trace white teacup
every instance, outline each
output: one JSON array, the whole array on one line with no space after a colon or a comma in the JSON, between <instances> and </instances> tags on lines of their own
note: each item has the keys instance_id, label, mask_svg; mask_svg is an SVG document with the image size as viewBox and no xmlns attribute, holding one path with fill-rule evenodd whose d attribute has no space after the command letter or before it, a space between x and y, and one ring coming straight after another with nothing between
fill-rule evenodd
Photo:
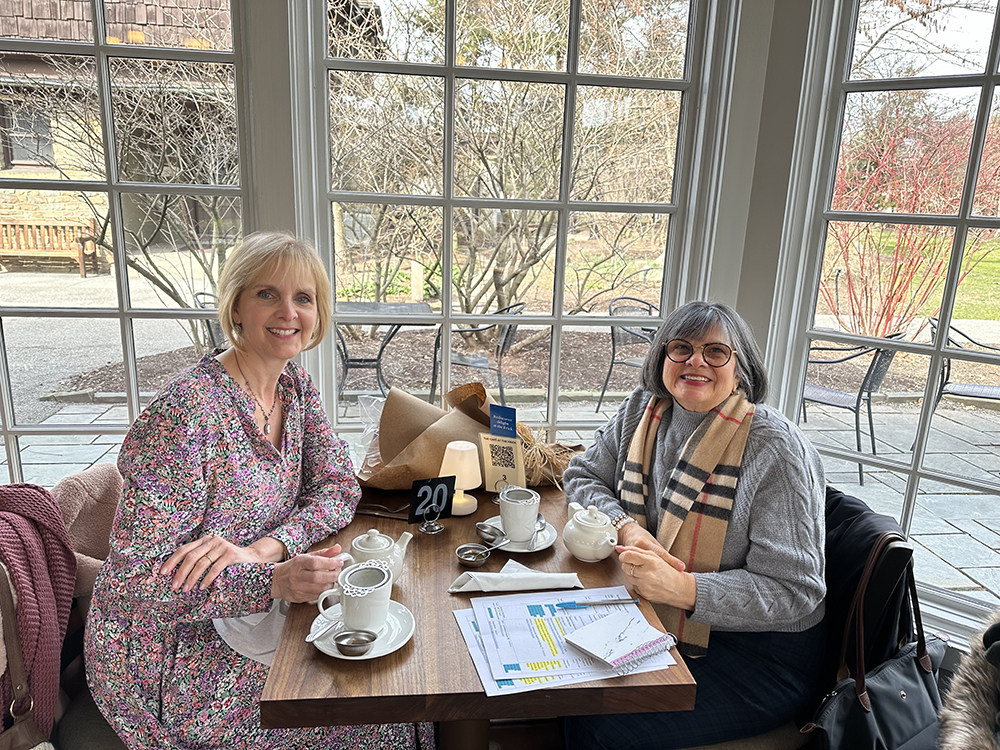
<instances>
[{"instance_id":1,"label":"white teacup","mask_svg":"<svg viewBox=\"0 0 1000 750\"><path fill-rule=\"evenodd\" d=\"M348 566L342 570L334 587L324 592L318 599L318 607L321 614L328 620L342 620L346 630L368 630L378 633L385 627L391 591L392 580L388 565L384 560L372 560ZM333 608L338 601L342 607L339 619L334 615ZM337 599L332 604L329 599Z\"/></svg>"},{"instance_id":2,"label":"white teacup","mask_svg":"<svg viewBox=\"0 0 1000 750\"><path fill-rule=\"evenodd\" d=\"M508 485L499 495L501 524L506 535L514 542L524 543L529 541L533 535L537 520L540 498L538 493L530 489Z\"/></svg>"}]
</instances>

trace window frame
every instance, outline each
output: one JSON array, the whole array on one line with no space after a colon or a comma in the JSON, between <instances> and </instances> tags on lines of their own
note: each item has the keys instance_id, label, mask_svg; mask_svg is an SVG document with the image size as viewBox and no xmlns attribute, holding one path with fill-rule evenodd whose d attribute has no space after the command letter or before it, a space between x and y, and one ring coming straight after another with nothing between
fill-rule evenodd
<instances>
[{"instance_id":1,"label":"window frame","mask_svg":"<svg viewBox=\"0 0 1000 750\"><path fill-rule=\"evenodd\" d=\"M0 169L6 170L27 167L46 168L46 162L35 159L20 159L15 157L15 139L27 137L33 137L40 142L44 141L46 149L51 153L53 149L53 141L51 133L51 119L45 118L47 122L47 131L43 138L38 137L36 129L29 133L16 133L12 123L12 116L7 105L0 104L0 163ZM24 108L31 111L36 124L44 114L26 104Z\"/></svg>"},{"instance_id":2,"label":"window frame","mask_svg":"<svg viewBox=\"0 0 1000 750\"><path fill-rule=\"evenodd\" d=\"M926 344L890 341L814 328L813 321L829 221L838 220L876 221L882 215L830 209L836 171L840 136L848 92L921 88L922 77L897 81L848 79L848 67L854 41L853 29L860 0L818 0L813 4L800 108L793 151L792 175L779 254L779 266L765 359L777 387L774 399L779 409L793 422L797 419L805 380L809 347L815 338L848 345L866 344L927 355L929 366L911 460L906 470L875 455L818 445L819 454L875 467L891 468L907 478L900 524L907 532L914 514L919 480L933 480L978 491L995 489L980 482L963 480L922 466L941 369L944 359L1000 363L1000 357L947 349L946 336ZM993 609L989 604L917 581L926 627L949 633L955 646L967 651L969 641ZM932 225L957 227L941 302L940 324L947 331L957 291L959 269L964 255L953 248L964 246L965 229L985 224L1000 226L1000 218L981 222L969 218L978 170L968 170L959 213L932 216ZM993 81L1000 81L1000 74L973 76L982 80L972 152L973 158L981 158L986 118L994 93ZM998 71L1000 36L994 31L986 70ZM946 85L948 78L938 76L937 86ZM907 222L907 217L892 216L896 222ZM949 78L969 82L969 76ZM994 23L1000 27L1000 9Z\"/></svg>"},{"instance_id":3,"label":"window frame","mask_svg":"<svg viewBox=\"0 0 1000 750\"><path fill-rule=\"evenodd\" d=\"M246 55L239 50L246 21L243 15L244 3L230 1L233 50L206 50L181 47L149 47L108 43L102 0L90 0L93 37L86 41L60 41L0 38L0 48L6 52L46 55L78 55L94 59L96 73L104 155L104 178L95 180L61 179L34 179L29 176L0 176L0 188L13 190L70 191L102 192L108 196L108 211L117 255L124 252L124 223L120 198L130 193L149 193L185 197L211 195L237 197L245 208L242 223L244 234L253 220L247 213L251 180L246 143L250 125L243 63ZM23 473L18 438L38 436L74 436L125 435L141 411L133 321L152 320L205 321L215 318L214 311L191 309L151 309L135 307L128 303L129 275L126 263L114 262L113 271L118 302L116 306L85 308L38 306L25 307L0 305L0 441L4 446L10 483L23 481ZM108 58L159 59L229 64L234 66L236 92L237 148L241 158L239 185L192 185L180 183L148 183L120 179L114 147ZM116 321L120 331L125 379L125 399L128 415L127 423L97 425L84 423L55 424L15 423L12 384L2 321L9 318L60 318Z\"/></svg>"},{"instance_id":4,"label":"window frame","mask_svg":"<svg viewBox=\"0 0 1000 750\"><path fill-rule=\"evenodd\" d=\"M589 83L683 90L672 202L656 212L670 214L660 301L661 316L689 299L729 296L740 271L729 253L715 251L717 228L727 220L718 203L724 177L738 156L726 150L733 126L737 49L757 39L737 4L706 0L691 0L685 81L679 87L676 82L579 74L574 72L512 71L454 65L454 24L446 32L446 63L440 66L382 61L326 59L325 1L313 0L306 9L290 5L293 70L294 131L297 135L296 166L298 231L313 240L330 269L331 283L335 283L330 201L387 202L442 206L445 237L448 233L453 209L464 206L494 206L500 202L453 196L404 196L331 190L325 73L331 69L443 75L449 83L466 78L564 82L569 88ZM558 266L551 314L521 314L518 323L551 327L549 384L544 418L532 424L543 429L550 441L561 431L597 428L602 420L558 418L559 366L563 327L581 325L605 332L613 320L606 314L571 316L563 313L562 278L567 214L575 210L622 210L633 205L572 201L568 193L569 170L563 170L561 198L550 201L518 200L503 202L503 206L552 209L560 212L559 244L554 253ZM338 433L360 433L364 425L339 419L334 378L336 355L333 337L300 357L320 387L329 414ZM488 316L453 313L451 285L445 284L442 297L442 314L405 318L334 314L335 325L409 323L480 325L492 322ZM450 113L446 103L444 172L451 179ZM571 0L570 44L578 37L580 0ZM442 347L443 394L449 389L450 347ZM563 155L572 149L564 118ZM447 0L446 14L454 15L456 0ZM566 112L573 110L573 94L567 95ZM444 267L450 264L450 248L445 247ZM647 214L651 204L636 204Z\"/></svg>"}]
</instances>

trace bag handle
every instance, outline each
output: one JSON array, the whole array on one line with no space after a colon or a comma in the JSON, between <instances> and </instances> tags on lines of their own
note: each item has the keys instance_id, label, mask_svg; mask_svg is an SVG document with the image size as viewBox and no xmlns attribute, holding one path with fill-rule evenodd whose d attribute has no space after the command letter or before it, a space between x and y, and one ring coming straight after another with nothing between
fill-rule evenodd
<instances>
[{"instance_id":1,"label":"bag handle","mask_svg":"<svg viewBox=\"0 0 1000 750\"><path fill-rule=\"evenodd\" d=\"M865 684L863 604L868 585L878 560L884 550L890 543L905 540L899 533L890 531L880 535L873 546L860 580L847 619L841 652L841 666L838 672L838 680L848 676L846 657L848 638L852 621L855 627L856 638L855 661L855 690L859 701L866 711L871 712L871 705ZM906 578L906 596L913 610L917 636L917 660L924 671L930 674L933 670L932 662L926 648L926 642L921 619L913 569L912 559L907 562L904 574Z\"/></svg>"},{"instance_id":2,"label":"bag handle","mask_svg":"<svg viewBox=\"0 0 1000 750\"><path fill-rule=\"evenodd\" d=\"M15 609L8 576L4 571L0 571L0 613L3 619L4 638L7 654L8 666L11 678L13 698L9 710L16 723L20 721L33 710L33 700L30 695L29 687L24 666L22 649L19 635ZM29 698L29 705L27 710L19 715L15 713L14 708L18 701L25 697Z\"/></svg>"},{"instance_id":3,"label":"bag handle","mask_svg":"<svg viewBox=\"0 0 1000 750\"><path fill-rule=\"evenodd\" d=\"M863 604L869 583L880 556L891 542L904 540L898 532L886 531L879 535L872 547L859 579L851 605L846 616L842 641L837 679L839 681L851 675L847 663L847 650L851 625L855 623L857 650L855 668L855 675L864 673L863 654L864 654L863 631L859 623L863 624Z\"/></svg>"}]
</instances>

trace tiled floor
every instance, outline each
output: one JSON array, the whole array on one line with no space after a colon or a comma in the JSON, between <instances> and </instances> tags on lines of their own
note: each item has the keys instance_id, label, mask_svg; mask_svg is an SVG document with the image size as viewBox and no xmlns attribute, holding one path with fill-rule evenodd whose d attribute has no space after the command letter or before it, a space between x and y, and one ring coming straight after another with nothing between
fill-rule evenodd
<instances>
[{"instance_id":1,"label":"tiled floor","mask_svg":"<svg viewBox=\"0 0 1000 750\"><path fill-rule=\"evenodd\" d=\"M987 493L972 492L955 485L927 481L921 484L909 535L915 546L916 572L919 580L1000 606L1000 411L947 407L943 405L934 416L925 464L960 476L990 483L999 490ZM111 434L97 436L33 436L19 439L25 480L51 488L62 477L82 470L95 463L116 460L122 436ZM904 473L866 466L864 487L859 486L857 464L826 457L827 480L835 486L863 498L874 510L900 518L905 484ZM916 420L916 405L879 404L875 412L878 455L909 463ZM808 422L800 425L817 446L836 445L853 448L856 443L852 413L813 405L809 407ZM125 406L97 404L66 404L45 423L74 423L122 425L128 422ZM559 441L590 444L593 430L561 431ZM594 416L592 405L582 403L575 418L588 419ZM0 482L9 481L6 463L0 463ZM869 449L866 424L863 428L863 448ZM604 419L614 414L615 406L602 410ZM360 441L360 434L344 435L353 443Z\"/></svg>"}]
</instances>

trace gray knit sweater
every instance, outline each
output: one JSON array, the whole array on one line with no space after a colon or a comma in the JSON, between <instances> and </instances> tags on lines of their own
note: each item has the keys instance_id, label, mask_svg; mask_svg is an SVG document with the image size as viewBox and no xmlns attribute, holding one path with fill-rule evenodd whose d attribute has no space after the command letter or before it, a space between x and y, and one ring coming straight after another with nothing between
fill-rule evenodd
<instances>
[{"instance_id":1,"label":"gray knit sweater","mask_svg":"<svg viewBox=\"0 0 1000 750\"><path fill-rule=\"evenodd\" d=\"M718 573L694 573L697 585L696 605L691 617L722 631L803 631L818 623L824 615L825 572L825 488L823 468L818 454L801 432L779 412L758 403L748 437L731 518L728 526ZM621 406L616 416L596 433L594 446L572 460L563 477L567 498L617 516L622 512L617 491L628 446L651 394L638 388ZM691 435L705 414L686 411L675 403L662 417L652 464L646 517L649 530L655 535L661 495L686 439Z\"/></svg>"}]
</instances>

